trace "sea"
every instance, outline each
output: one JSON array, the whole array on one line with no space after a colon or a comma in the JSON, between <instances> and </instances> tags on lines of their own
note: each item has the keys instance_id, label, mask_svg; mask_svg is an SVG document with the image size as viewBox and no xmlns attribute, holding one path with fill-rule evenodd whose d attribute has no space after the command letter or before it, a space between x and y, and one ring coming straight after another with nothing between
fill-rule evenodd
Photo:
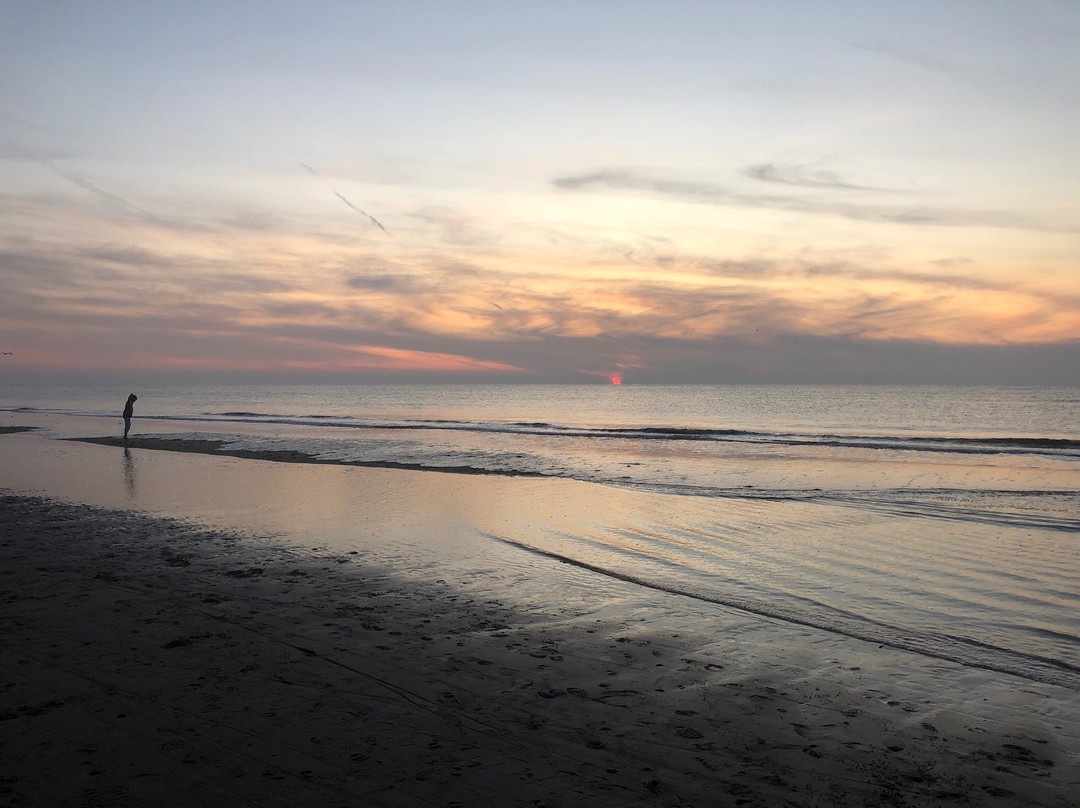
<instances>
[{"instance_id":1,"label":"sea","mask_svg":"<svg viewBox=\"0 0 1080 808\"><path fill-rule=\"evenodd\" d=\"M119 434L119 415L129 391L138 395L132 434L221 441L223 451L287 452L292 460L456 474L569 479L589 487L596 502L632 503L621 510L597 507L597 518L574 522L555 518L498 530L478 517L474 529L479 538L598 576L922 654L1080 691L1080 387L646 385L177 385L137 388L40 385L0 387L0 414L64 417L64 424L114 419ZM72 437L70 427L56 432L45 437Z\"/></svg>"}]
</instances>

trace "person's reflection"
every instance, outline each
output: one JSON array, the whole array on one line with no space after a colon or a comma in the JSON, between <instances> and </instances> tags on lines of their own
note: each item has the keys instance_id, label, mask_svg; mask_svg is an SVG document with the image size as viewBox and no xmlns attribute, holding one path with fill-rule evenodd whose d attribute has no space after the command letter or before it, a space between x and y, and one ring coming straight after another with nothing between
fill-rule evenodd
<instances>
[{"instance_id":1,"label":"person's reflection","mask_svg":"<svg viewBox=\"0 0 1080 808\"><path fill-rule=\"evenodd\" d=\"M126 446L123 450L123 475L126 494L128 499L132 500L136 497L137 491L136 469L133 457L129 449Z\"/></svg>"}]
</instances>

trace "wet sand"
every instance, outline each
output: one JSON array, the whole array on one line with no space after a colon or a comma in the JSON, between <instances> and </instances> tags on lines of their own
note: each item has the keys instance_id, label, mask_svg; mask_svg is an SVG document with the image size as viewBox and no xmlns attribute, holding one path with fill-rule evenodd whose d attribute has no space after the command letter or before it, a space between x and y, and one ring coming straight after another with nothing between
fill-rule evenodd
<instances>
[{"instance_id":1,"label":"wet sand","mask_svg":"<svg viewBox=\"0 0 1080 808\"><path fill-rule=\"evenodd\" d=\"M383 556L267 536L258 530L222 530L130 510L67 503L25 494L0 496L0 803L14 805L398 805L1072 806L1080 789L1080 713L1075 692L936 660L614 581L595 587L588 572L542 559L518 575L534 580L531 587L496 586L498 558L435 565L418 554L414 566L388 565ZM431 547L452 531L448 517L393 522L404 501L374 498L367 506L380 533L428 531ZM400 471L322 470L355 474L374 491L387 482L406 492L439 475ZM552 482L458 477L453 492L491 498L508 485L542 486ZM188 460L235 476L274 463L205 457ZM132 449L147 483L156 452ZM413 509L440 508L437 498L409 499ZM7 436L26 452L30 437ZM13 444L4 444L0 456L11 462Z\"/></svg>"}]
</instances>

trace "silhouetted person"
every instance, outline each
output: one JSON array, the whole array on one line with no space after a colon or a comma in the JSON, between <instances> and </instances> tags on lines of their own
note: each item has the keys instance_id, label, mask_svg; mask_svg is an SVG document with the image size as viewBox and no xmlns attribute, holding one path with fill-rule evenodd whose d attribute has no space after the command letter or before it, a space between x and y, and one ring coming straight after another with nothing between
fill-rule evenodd
<instances>
[{"instance_id":1,"label":"silhouetted person","mask_svg":"<svg viewBox=\"0 0 1080 808\"><path fill-rule=\"evenodd\" d=\"M127 439L130 428L134 402L137 400L137 396L133 393L128 396L123 412L124 426L124 440Z\"/></svg>"}]
</instances>

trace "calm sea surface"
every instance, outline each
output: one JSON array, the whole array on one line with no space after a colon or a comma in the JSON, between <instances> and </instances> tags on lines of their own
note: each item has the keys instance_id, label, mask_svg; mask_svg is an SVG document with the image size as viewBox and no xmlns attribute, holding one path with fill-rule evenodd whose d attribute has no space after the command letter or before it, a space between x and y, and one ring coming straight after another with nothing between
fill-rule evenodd
<instances>
[{"instance_id":1,"label":"calm sea surface","mask_svg":"<svg viewBox=\"0 0 1080 808\"><path fill-rule=\"evenodd\" d=\"M435 471L568 478L595 484L595 496L629 503L619 514L567 525L555 519L497 530L478 518L475 530L490 540L603 575L947 659L1080 689L1080 388L1010 388L834 386L197 386L139 390L133 433L225 440L229 447L256 450L294 450L322 460ZM88 425L119 414L129 389L0 388L0 412L85 416Z\"/></svg>"}]
</instances>

